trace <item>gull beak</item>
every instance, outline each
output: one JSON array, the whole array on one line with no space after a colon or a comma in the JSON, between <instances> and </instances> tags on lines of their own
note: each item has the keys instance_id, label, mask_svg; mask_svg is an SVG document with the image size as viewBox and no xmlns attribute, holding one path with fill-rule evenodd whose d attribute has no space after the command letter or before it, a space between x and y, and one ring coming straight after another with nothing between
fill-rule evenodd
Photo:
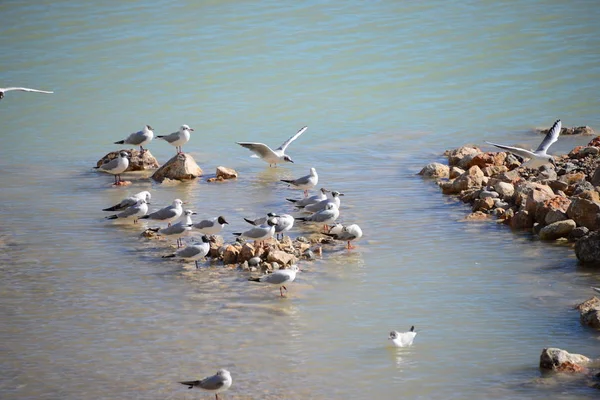
<instances>
[{"instance_id":1,"label":"gull beak","mask_svg":"<svg viewBox=\"0 0 600 400\"><path fill-rule=\"evenodd\" d=\"M343 196L346 194L343 193L339 193L339 196Z\"/></svg>"},{"instance_id":2,"label":"gull beak","mask_svg":"<svg viewBox=\"0 0 600 400\"><path fill-rule=\"evenodd\" d=\"M189 204L189 202L182 202L182 204Z\"/></svg>"},{"instance_id":3,"label":"gull beak","mask_svg":"<svg viewBox=\"0 0 600 400\"><path fill-rule=\"evenodd\" d=\"M192 212L192 215L197 215L197 213L196 212Z\"/></svg>"},{"instance_id":4,"label":"gull beak","mask_svg":"<svg viewBox=\"0 0 600 400\"><path fill-rule=\"evenodd\" d=\"M190 127L189 130L190 131L194 131L194 129Z\"/></svg>"}]
</instances>

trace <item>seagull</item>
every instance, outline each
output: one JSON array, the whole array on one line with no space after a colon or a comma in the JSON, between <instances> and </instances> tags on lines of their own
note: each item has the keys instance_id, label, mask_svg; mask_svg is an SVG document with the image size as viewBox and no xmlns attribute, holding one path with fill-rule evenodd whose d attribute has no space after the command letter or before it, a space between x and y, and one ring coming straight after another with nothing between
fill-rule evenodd
<instances>
[{"instance_id":1,"label":"seagull","mask_svg":"<svg viewBox=\"0 0 600 400\"><path fill-rule=\"evenodd\" d=\"M170 223L178 219L182 215L183 211L182 206L184 203L179 199L175 199L171 205L166 207L147 215L140 217L140 219L150 219L162 222L167 222L170 226Z\"/></svg>"},{"instance_id":2,"label":"seagull","mask_svg":"<svg viewBox=\"0 0 600 400\"><path fill-rule=\"evenodd\" d=\"M210 243L208 238L205 234L202 237L202 243L198 245L189 245L183 248L178 250L174 253L161 257L164 258L168 258L175 257L182 258L187 260L194 261L197 269L199 269L198 260L204 257L209 253L210 249Z\"/></svg>"},{"instance_id":3,"label":"seagull","mask_svg":"<svg viewBox=\"0 0 600 400\"><path fill-rule=\"evenodd\" d=\"M216 374L212 376L206 377L200 380L188 381L183 381L178 383L189 386L188 389L196 388L215 393L216 400L220 400L219 399L218 393L223 392L229 389L232 384L232 378L230 372L224 369L219 369Z\"/></svg>"},{"instance_id":4,"label":"seagull","mask_svg":"<svg viewBox=\"0 0 600 400\"><path fill-rule=\"evenodd\" d=\"M143 191L131 196L124 199L119 203L111 207L101 210L106 211L112 212L117 211L121 211L136 204L139 199L143 199L147 202L145 203L150 205L151 195L148 191Z\"/></svg>"},{"instance_id":5,"label":"seagull","mask_svg":"<svg viewBox=\"0 0 600 400\"><path fill-rule=\"evenodd\" d=\"M269 218L266 225L257 226L251 229L241 233L233 233L233 235L243 238L247 238L256 241L263 241L273 236L275 232L275 227L277 224L277 218Z\"/></svg>"},{"instance_id":6,"label":"seagull","mask_svg":"<svg viewBox=\"0 0 600 400\"><path fill-rule=\"evenodd\" d=\"M162 139L172 145L176 147L177 154L182 153L182 146L188 142L190 138L190 132L195 130L184 124L179 129L179 131L172 133L168 135L158 135L157 138Z\"/></svg>"},{"instance_id":7,"label":"seagull","mask_svg":"<svg viewBox=\"0 0 600 400\"><path fill-rule=\"evenodd\" d=\"M284 214L282 215L278 215L277 219L278 221L275 227L275 231L276 237L277 240L279 234L281 234L281 239L283 239L284 235L284 233L290 230L293 226L295 221L294 217L288 214Z\"/></svg>"},{"instance_id":8,"label":"seagull","mask_svg":"<svg viewBox=\"0 0 600 400\"><path fill-rule=\"evenodd\" d=\"M561 121L559 118L553 125L548 132L543 140L534 152L525 149L497 144L490 142L485 142L512 153L523 158L529 158L529 160L521 166L535 169L540 167L545 164L549 163L555 166L556 165L553 157L547 154L548 149L553 143L557 141L561 130Z\"/></svg>"},{"instance_id":9,"label":"seagull","mask_svg":"<svg viewBox=\"0 0 600 400\"><path fill-rule=\"evenodd\" d=\"M149 125L145 125L142 130L134 133L131 133L128 137L123 140L118 141L113 144L128 144L138 146L140 146L140 151L142 154L146 151L142 146L148 143L153 139L154 135L154 129Z\"/></svg>"},{"instance_id":10,"label":"seagull","mask_svg":"<svg viewBox=\"0 0 600 400\"><path fill-rule=\"evenodd\" d=\"M244 218L245 221L252 225L253 225L257 226L266 224L268 219L274 217L278 217L278 215L274 213L270 212L265 217L261 217L253 220L248 218Z\"/></svg>"},{"instance_id":11,"label":"seagull","mask_svg":"<svg viewBox=\"0 0 600 400\"><path fill-rule=\"evenodd\" d=\"M414 330L414 326L412 326L409 332L403 332L391 331L388 340L392 340L392 343L397 347L406 347L412 345L414 339L417 333Z\"/></svg>"},{"instance_id":12,"label":"seagull","mask_svg":"<svg viewBox=\"0 0 600 400\"><path fill-rule=\"evenodd\" d=\"M274 164L276 167L278 163L289 162L293 163L293 161L285 152L288 146L309 128L305 126L296 133L275 150L273 150L268 146L262 143L246 142L235 142L238 144L245 148L246 148L255 153L254 157L261 158L271 166Z\"/></svg>"},{"instance_id":13,"label":"seagull","mask_svg":"<svg viewBox=\"0 0 600 400\"><path fill-rule=\"evenodd\" d=\"M323 200L327 199L326 193L330 191L324 188L321 188L318 194L308 197L303 198L299 200L297 199L291 199L287 198L286 200L292 202L297 207L302 208L311 204L317 203Z\"/></svg>"},{"instance_id":14,"label":"seagull","mask_svg":"<svg viewBox=\"0 0 600 400\"><path fill-rule=\"evenodd\" d=\"M339 210L335 204L336 203L328 203L325 209L317 212L307 217L298 217L294 219L301 221L321 223L325 224L327 230L327 224L333 223L339 216Z\"/></svg>"},{"instance_id":15,"label":"seagull","mask_svg":"<svg viewBox=\"0 0 600 400\"><path fill-rule=\"evenodd\" d=\"M310 174L299 178L294 180L280 180L283 182L288 183L291 187L304 190L305 197L308 197L308 190L313 188L317 185L318 181L318 176L315 168L310 168Z\"/></svg>"},{"instance_id":16,"label":"seagull","mask_svg":"<svg viewBox=\"0 0 600 400\"><path fill-rule=\"evenodd\" d=\"M176 239L177 247L182 247L181 238L189 233L192 229L192 224L191 215L195 215L196 213L190 210L185 210L179 222L169 226L165 228L151 228L150 230L162 235Z\"/></svg>"},{"instance_id":17,"label":"seagull","mask_svg":"<svg viewBox=\"0 0 600 400\"><path fill-rule=\"evenodd\" d=\"M296 277L296 273L300 270L297 265L293 265L288 269L280 269L273 272L273 273L264 275L258 278L249 278L249 281L267 283L281 286L280 287L280 296L284 298L283 289L287 292L286 283L290 283L294 281Z\"/></svg>"},{"instance_id":18,"label":"seagull","mask_svg":"<svg viewBox=\"0 0 600 400\"><path fill-rule=\"evenodd\" d=\"M55 93L52 91L47 91L41 90L22 87L9 87L7 88L0 88L0 100L1 100L5 97L5 92L14 91L19 91L32 92L50 94Z\"/></svg>"},{"instance_id":19,"label":"seagull","mask_svg":"<svg viewBox=\"0 0 600 400\"><path fill-rule=\"evenodd\" d=\"M344 196L344 194L337 191L331 191L332 198L330 199L323 200L317 203L311 204L303 208L303 211L312 212L312 213L320 211L325 209L326 205L330 203L334 203L339 209L341 202L340 196Z\"/></svg>"},{"instance_id":20,"label":"seagull","mask_svg":"<svg viewBox=\"0 0 600 400\"><path fill-rule=\"evenodd\" d=\"M93 168L115 175L115 185L120 185L123 183L120 179L120 174L124 172L128 168L129 164L129 160L130 154L125 151L120 151L119 156L101 165Z\"/></svg>"},{"instance_id":21,"label":"seagull","mask_svg":"<svg viewBox=\"0 0 600 400\"><path fill-rule=\"evenodd\" d=\"M337 231L333 233L330 231L324 234L338 240L343 241L347 241L347 248L350 249L354 248L350 243L351 241L359 239L362 237L362 230L357 224L353 224L342 228L341 232Z\"/></svg>"},{"instance_id":22,"label":"seagull","mask_svg":"<svg viewBox=\"0 0 600 400\"><path fill-rule=\"evenodd\" d=\"M592 288L595 292L600 293L600 287L592 287Z\"/></svg>"},{"instance_id":23,"label":"seagull","mask_svg":"<svg viewBox=\"0 0 600 400\"><path fill-rule=\"evenodd\" d=\"M203 220L198 223L193 225L193 228L198 230L202 233L208 235L214 235L220 232L223 228L225 224L228 224L224 217L221 216L206 220Z\"/></svg>"},{"instance_id":24,"label":"seagull","mask_svg":"<svg viewBox=\"0 0 600 400\"><path fill-rule=\"evenodd\" d=\"M138 199L137 202L120 213L106 217L105 218L110 220L114 219L125 218L133 218L134 225L138 221L139 217L146 215L148 211L148 205L145 199Z\"/></svg>"}]
</instances>

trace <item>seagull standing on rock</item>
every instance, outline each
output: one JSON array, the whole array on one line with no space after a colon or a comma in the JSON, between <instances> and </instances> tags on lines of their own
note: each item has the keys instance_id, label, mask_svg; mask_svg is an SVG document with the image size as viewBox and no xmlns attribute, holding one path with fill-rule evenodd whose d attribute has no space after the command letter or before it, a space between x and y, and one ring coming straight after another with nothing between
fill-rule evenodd
<instances>
[{"instance_id":1,"label":"seagull standing on rock","mask_svg":"<svg viewBox=\"0 0 600 400\"><path fill-rule=\"evenodd\" d=\"M305 126L296 133L275 150L273 150L268 146L266 144L254 142L235 142L245 148L246 148L255 153L254 157L259 158L268 163L270 167L273 165L277 166L278 163L289 162L293 163L293 161L285 152L288 146L309 128Z\"/></svg>"},{"instance_id":2,"label":"seagull standing on rock","mask_svg":"<svg viewBox=\"0 0 600 400\"><path fill-rule=\"evenodd\" d=\"M269 218L266 225L262 225L254 227L251 229L241 233L234 233L232 234L238 237L250 239L255 241L263 241L270 238L274 235L275 231L275 227L277 224L277 218Z\"/></svg>"},{"instance_id":3,"label":"seagull standing on rock","mask_svg":"<svg viewBox=\"0 0 600 400\"><path fill-rule=\"evenodd\" d=\"M224 227L224 225L228 223L223 216L219 216L211 219L203 220L193 225L193 228L198 230L202 233L208 235L215 235L219 233Z\"/></svg>"},{"instance_id":4,"label":"seagull standing on rock","mask_svg":"<svg viewBox=\"0 0 600 400\"><path fill-rule=\"evenodd\" d=\"M287 183L292 187L296 189L304 190L305 197L308 197L308 191L316 186L318 182L318 175L315 168L310 168L310 172L309 175L304 176L294 180L280 180L283 182Z\"/></svg>"},{"instance_id":5,"label":"seagull standing on rock","mask_svg":"<svg viewBox=\"0 0 600 400\"><path fill-rule=\"evenodd\" d=\"M178 383L189 386L188 389L196 388L210 392L215 393L215 399L219 400L219 396L218 393L223 392L229 389L232 384L232 379L231 375L229 371L224 369L220 369L216 374L212 376L206 377L200 380L188 381L183 381Z\"/></svg>"},{"instance_id":6,"label":"seagull standing on rock","mask_svg":"<svg viewBox=\"0 0 600 400\"><path fill-rule=\"evenodd\" d=\"M196 213L190 210L185 210L179 222L169 226L165 228L151 228L150 230L154 231L161 235L172 238L176 239L178 249L182 245L181 238L189 233L192 229L192 222L191 215L195 215Z\"/></svg>"},{"instance_id":7,"label":"seagull standing on rock","mask_svg":"<svg viewBox=\"0 0 600 400\"><path fill-rule=\"evenodd\" d=\"M153 129L150 125L145 125L142 130L134 133L131 133L128 137L123 140L118 141L113 144L128 144L140 147L140 151L142 154L146 151L142 146L148 143L152 140L154 136Z\"/></svg>"},{"instance_id":8,"label":"seagull standing on rock","mask_svg":"<svg viewBox=\"0 0 600 400\"><path fill-rule=\"evenodd\" d=\"M487 143L512 153L520 157L530 159L521 166L536 169L548 163L556 166L553 156L547 154L548 149L553 143L557 141L561 130L561 121L559 118L553 125L548 132L543 140L535 151L526 150L521 148L502 145L485 141Z\"/></svg>"},{"instance_id":9,"label":"seagull standing on rock","mask_svg":"<svg viewBox=\"0 0 600 400\"><path fill-rule=\"evenodd\" d=\"M20 91L31 92L48 94L52 94L55 92L51 91L47 91L41 90L22 87L8 87L6 88L0 88L0 99L1 101L4 97L6 92L13 91Z\"/></svg>"},{"instance_id":10,"label":"seagull standing on rock","mask_svg":"<svg viewBox=\"0 0 600 400\"><path fill-rule=\"evenodd\" d=\"M189 126L184 124L180 127L178 131L167 135L158 135L157 138L165 140L168 143L176 147L177 154L183 153L182 150L182 146L187 143L190 139L191 131L194 131L194 129L189 127Z\"/></svg>"},{"instance_id":11,"label":"seagull standing on rock","mask_svg":"<svg viewBox=\"0 0 600 400\"><path fill-rule=\"evenodd\" d=\"M129 160L130 154L125 151L121 151L117 157L101 165L93 168L115 175L115 185L120 185L124 183L120 178L120 174L124 172L128 168L129 164Z\"/></svg>"}]
</instances>

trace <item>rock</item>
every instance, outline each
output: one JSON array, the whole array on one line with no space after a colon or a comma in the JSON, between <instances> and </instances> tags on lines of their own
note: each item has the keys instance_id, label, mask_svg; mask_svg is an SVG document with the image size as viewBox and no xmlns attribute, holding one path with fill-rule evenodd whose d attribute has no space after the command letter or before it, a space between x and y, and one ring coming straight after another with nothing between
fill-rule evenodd
<instances>
[{"instance_id":1,"label":"rock","mask_svg":"<svg viewBox=\"0 0 600 400\"><path fill-rule=\"evenodd\" d=\"M293 255L280 250L276 250L274 251L270 251L267 257L267 262L276 262L282 265L291 265L297 262L297 258Z\"/></svg>"},{"instance_id":2,"label":"rock","mask_svg":"<svg viewBox=\"0 0 600 400\"><path fill-rule=\"evenodd\" d=\"M158 235L157 231L150 229L145 229L141 234L142 237L149 238L158 238Z\"/></svg>"},{"instance_id":3,"label":"rock","mask_svg":"<svg viewBox=\"0 0 600 400\"><path fill-rule=\"evenodd\" d=\"M567 351L556 348L544 348L540 357L540 363L539 367L542 369L550 370L558 372L570 372L575 373L584 372L588 371L586 367L590 362L589 358L579 354L572 354L567 352Z\"/></svg>"},{"instance_id":4,"label":"rock","mask_svg":"<svg viewBox=\"0 0 600 400\"><path fill-rule=\"evenodd\" d=\"M162 182L165 178L176 180L187 180L194 179L202 175L202 170L196 163L191 155L186 153L179 153L168 161L153 174L152 177L155 181Z\"/></svg>"},{"instance_id":5,"label":"rock","mask_svg":"<svg viewBox=\"0 0 600 400\"><path fill-rule=\"evenodd\" d=\"M557 173L555 169L546 165L540 167L539 172L537 175L537 180L549 181L557 179Z\"/></svg>"},{"instance_id":6,"label":"rock","mask_svg":"<svg viewBox=\"0 0 600 400\"><path fill-rule=\"evenodd\" d=\"M313 260L316 258L314 253L312 250L308 249L306 251L302 253L302 255L305 259L309 260Z\"/></svg>"},{"instance_id":7,"label":"rock","mask_svg":"<svg viewBox=\"0 0 600 400\"><path fill-rule=\"evenodd\" d=\"M490 197L487 197L482 199L480 198L476 199L473 203L472 210L475 211L486 211L491 210L494 206L494 199Z\"/></svg>"},{"instance_id":8,"label":"rock","mask_svg":"<svg viewBox=\"0 0 600 400\"><path fill-rule=\"evenodd\" d=\"M508 172L508 168L505 166L495 166L491 165L493 166L487 166L482 169L483 174L488 177L492 177L505 172Z\"/></svg>"},{"instance_id":9,"label":"rock","mask_svg":"<svg viewBox=\"0 0 600 400\"><path fill-rule=\"evenodd\" d=\"M579 261L584 264L591 264L600 265L600 231L595 231L597 232L592 232L585 236L580 238L575 244L575 253Z\"/></svg>"},{"instance_id":10,"label":"rock","mask_svg":"<svg viewBox=\"0 0 600 400\"><path fill-rule=\"evenodd\" d=\"M511 185L513 184L501 181L494 185L494 190L499 194L500 198L505 199L503 200L512 199L513 196L515 191L514 185Z\"/></svg>"},{"instance_id":11,"label":"rock","mask_svg":"<svg viewBox=\"0 0 600 400\"><path fill-rule=\"evenodd\" d=\"M589 200L593 202L600 203L600 195L595 189L587 190L583 190L579 191L578 189L575 189L573 196L580 198ZM589 182L585 182L588 183L589 185Z\"/></svg>"},{"instance_id":12,"label":"rock","mask_svg":"<svg viewBox=\"0 0 600 400\"><path fill-rule=\"evenodd\" d=\"M457 193L463 190L469 189L475 187L481 187L483 180L484 174L478 166L472 166L471 168L455 180L454 181L452 187L456 194Z\"/></svg>"},{"instance_id":13,"label":"rock","mask_svg":"<svg viewBox=\"0 0 600 400\"><path fill-rule=\"evenodd\" d=\"M239 254L241 249L241 246L231 245L232 244L225 246L225 250L223 254L223 263L227 265L228 264L232 264L236 263Z\"/></svg>"},{"instance_id":14,"label":"rock","mask_svg":"<svg viewBox=\"0 0 600 400\"><path fill-rule=\"evenodd\" d=\"M476 211L466 216L463 221L482 221L490 219L489 215L480 211Z\"/></svg>"},{"instance_id":15,"label":"rock","mask_svg":"<svg viewBox=\"0 0 600 400\"><path fill-rule=\"evenodd\" d=\"M536 204L534 214L533 214L535 221L542 223L547 223L545 222L548 212L555 210L560 211L566 214L566 212L571 202L570 198L558 196L555 196L551 198L543 201Z\"/></svg>"},{"instance_id":16,"label":"rock","mask_svg":"<svg viewBox=\"0 0 600 400\"><path fill-rule=\"evenodd\" d=\"M494 207L497 208L501 208L505 210L509 208L510 206L510 204L499 199L494 199Z\"/></svg>"},{"instance_id":17,"label":"rock","mask_svg":"<svg viewBox=\"0 0 600 400\"><path fill-rule=\"evenodd\" d=\"M576 228L572 230L568 237L568 241L574 242L585 236L589 233L589 229L585 227L576 227Z\"/></svg>"},{"instance_id":18,"label":"rock","mask_svg":"<svg viewBox=\"0 0 600 400\"><path fill-rule=\"evenodd\" d=\"M551 198L555 196L554 191L549 186L527 181L521 181L515 187L515 203L518 205L524 205L529 213L534 213L537 203Z\"/></svg>"},{"instance_id":19,"label":"rock","mask_svg":"<svg viewBox=\"0 0 600 400\"><path fill-rule=\"evenodd\" d=\"M449 151L446 153L448 157L448 162L450 166L455 166L459 164L466 156L470 156L470 158L482 152L478 147L474 146L465 146Z\"/></svg>"},{"instance_id":20,"label":"rock","mask_svg":"<svg viewBox=\"0 0 600 400\"><path fill-rule=\"evenodd\" d=\"M568 183L558 180L552 180L547 183L547 184L553 189L555 193L558 191L565 191L569 187Z\"/></svg>"},{"instance_id":21,"label":"rock","mask_svg":"<svg viewBox=\"0 0 600 400\"><path fill-rule=\"evenodd\" d=\"M238 177L238 172L233 169L222 166L218 166L216 170L216 179L221 178L226 180L229 179L234 179Z\"/></svg>"},{"instance_id":22,"label":"rock","mask_svg":"<svg viewBox=\"0 0 600 400\"><path fill-rule=\"evenodd\" d=\"M570 233L576 226L575 221L569 219L567 220L554 222L542 228L539 233L540 239L545 240L555 240L560 238L567 237Z\"/></svg>"},{"instance_id":23,"label":"rock","mask_svg":"<svg viewBox=\"0 0 600 400\"><path fill-rule=\"evenodd\" d=\"M451 167L449 173L449 177L450 179L454 179L461 175L466 171L456 166L452 166L454 167Z\"/></svg>"},{"instance_id":24,"label":"rock","mask_svg":"<svg viewBox=\"0 0 600 400\"><path fill-rule=\"evenodd\" d=\"M590 181L593 186L600 186L600 166L596 168L592 176Z\"/></svg>"},{"instance_id":25,"label":"rock","mask_svg":"<svg viewBox=\"0 0 600 400\"><path fill-rule=\"evenodd\" d=\"M440 163L434 162L425 166L418 174L425 177L438 178L445 178L449 176L449 166Z\"/></svg>"},{"instance_id":26,"label":"rock","mask_svg":"<svg viewBox=\"0 0 600 400\"><path fill-rule=\"evenodd\" d=\"M568 173L563 175L558 179L560 180L567 183L569 185L582 181L584 181L586 177L584 173L582 172L576 172L572 173Z\"/></svg>"},{"instance_id":27,"label":"rock","mask_svg":"<svg viewBox=\"0 0 600 400\"><path fill-rule=\"evenodd\" d=\"M494 178L500 181L506 182L514 185L523 180L523 178L522 178L517 170L511 170L513 171L504 172L496 175Z\"/></svg>"},{"instance_id":28,"label":"rock","mask_svg":"<svg viewBox=\"0 0 600 400\"><path fill-rule=\"evenodd\" d=\"M497 198L499 197L499 193L495 192L496 191L483 190L479 192L479 198L482 199L490 197L488 198Z\"/></svg>"},{"instance_id":29,"label":"rock","mask_svg":"<svg viewBox=\"0 0 600 400\"><path fill-rule=\"evenodd\" d=\"M533 227L534 222L533 217L528 212L524 210L520 210L514 214L510 221L511 228L516 230L529 229Z\"/></svg>"},{"instance_id":30,"label":"rock","mask_svg":"<svg viewBox=\"0 0 600 400\"><path fill-rule=\"evenodd\" d=\"M567 220L568 218L565 212L558 210L549 210L546 214L544 221L545 225L549 225L555 222Z\"/></svg>"},{"instance_id":31,"label":"rock","mask_svg":"<svg viewBox=\"0 0 600 400\"><path fill-rule=\"evenodd\" d=\"M514 155L512 153L508 153L505 160L504 164L506 165L509 170L513 170L521 166L521 161Z\"/></svg>"},{"instance_id":32,"label":"rock","mask_svg":"<svg viewBox=\"0 0 600 400\"><path fill-rule=\"evenodd\" d=\"M260 257L254 257L248 260L248 265L252 267L255 267L259 265L261 261Z\"/></svg>"},{"instance_id":33,"label":"rock","mask_svg":"<svg viewBox=\"0 0 600 400\"><path fill-rule=\"evenodd\" d=\"M599 154L600 153L600 149L597 147L593 146L589 146L582 149L579 154L583 157L591 156L595 156Z\"/></svg>"},{"instance_id":34,"label":"rock","mask_svg":"<svg viewBox=\"0 0 600 400\"><path fill-rule=\"evenodd\" d=\"M580 312L580 319L582 324L589 326L593 328L600 329L600 298L595 296L576 306L576 307Z\"/></svg>"},{"instance_id":35,"label":"rock","mask_svg":"<svg viewBox=\"0 0 600 400\"><path fill-rule=\"evenodd\" d=\"M581 126L577 127L562 127L560 135L590 135L590 136L595 134L593 129L591 127L587 126ZM546 129L542 129L538 132L544 135L548 134L549 129L550 128Z\"/></svg>"},{"instance_id":36,"label":"rock","mask_svg":"<svg viewBox=\"0 0 600 400\"><path fill-rule=\"evenodd\" d=\"M570 186L567 190L571 195L589 199L590 200L598 202L600 198L595 190L594 186L589 182L584 180L576 183ZM585 192L595 192L593 193L589 193L583 196L579 196Z\"/></svg>"},{"instance_id":37,"label":"rock","mask_svg":"<svg viewBox=\"0 0 600 400\"><path fill-rule=\"evenodd\" d=\"M467 203L471 203L480 197L479 196L479 195L481 191L480 189L475 188L473 189L468 189L463 191L458 194L458 197L462 202Z\"/></svg>"},{"instance_id":38,"label":"rock","mask_svg":"<svg viewBox=\"0 0 600 400\"><path fill-rule=\"evenodd\" d=\"M580 226L584 226L591 230L598 230L600 227L600 204L593 201L577 197L573 197L567 212L568 217L574 220Z\"/></svg>"},{"instance_id":39,"label":"rock","mask_svg":"<svg viewBox=\"0 0 600 400\"><path fill-rule=\"evenodd\" d=\"M132 149L124 150L131 154L129 162L129 166L125 172L134 171L144 171L153 170L159 168L159 164L153 155L149 151L145 151L143 154L138 150ZM97 163L97 167L101 166L105 162L107 162L117 157L122 150L117 150L119 151L114 151L107 154L101 159Z\"/></svg>"},{"instance_id":40,"label":"rock","mask_svg":"<svg viewBox=\"0 0 600 400\"><path fill-rule=\"evenodd\" d=\"M252 259L255 255L255 248L253 244L249 243L244 243L240 251L238 258L238 262L241 262L246 261Z\"/></svg>"},{"instance_id":41,"label":"rock","mask_svg":"<svg viewBox=\"0 0 600 400\"><path fill-rule=\"evenodd\" d=\"M466 166L469 168L475 165L483 169L488 166L503 166L507 154L504 152L487 152L483 153L475 154L471 159Z\"/></svg>"}]
</instances>

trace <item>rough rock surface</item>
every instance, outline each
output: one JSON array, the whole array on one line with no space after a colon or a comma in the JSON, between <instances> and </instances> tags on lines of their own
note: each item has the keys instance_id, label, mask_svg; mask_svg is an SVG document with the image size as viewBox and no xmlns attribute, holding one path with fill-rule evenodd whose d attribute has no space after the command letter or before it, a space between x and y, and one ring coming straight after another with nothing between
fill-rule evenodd
<instances>
[{"instance_id":1,"label":"rough rock surface","mask_svg":"<svg viewBox=\"0 0 600 400\"><path fill-rule=\"evenodd\" d=\"M221 178L225 180L230 179L234 179L238 177L238 173L234 169L222 166L218 166L216 170L216 175L217 179Z\"/></svg>"},{"instance_id":2,"label":"rough rock surface","mask_svg":"<svg viewBox=\"0 0 600 400\"><path fill-rule=\"evenodd\" d=\"M540 363L539 367L546 370L550 370L558 372L563 372L578 373L587 371L587 366L591 361L589 358L579 354L571 354L564 350L557 348L544 348L540 357Z\"/></svg>"},{"instance_id":3,"label":"rough rock surface","mask_svg":"<svg viewBox=\"0 0 600 400\"><path fill-rule=\"evenodd\" d=\"M588 326L592 327L596 329L600 329L600 298L595 296L576 306L576 307L580 312L581 323Z\"/></svg>"},{"instance_id":4,"label":"rough rock surface","mask_svg":"<svg viewBox=\"0 0 600 400\"><path fill-rule=\"evenodd\" d=\"M161 182L166 179L179 180L187 180L194 179L202 175L202 170L196 163L192 156L186 153L181 153L176 155L161 167L155 171L151 178L156 181Z\"/></svg>"},{"instance_id":5,"label":"rough rock surface","mask_svg":"<svg viewBox=\"0 0 600 400\"><path fill-rule=\"evenodd\" d=\"M583 237L578 240L575 244L575 253L579 261L584 264L591 264L600 265L600 231L594 231Z\"/></svg>"},{"instance_id":6,"label":"rough rock surface","mask_svg":"<svg viewBox=\"0 0 600 400\"><path fill-rule=\"evenodd\" d=\"M433 162L425 166L418 174L425 177L440 178L444 178L449 176L449 166L437 162Z\"/></svg>"},{"instance_id":7,"label":"rough rock surface","mask_svg":"<svg viewBox=\"0 0 600 400\"><path fill-rule=\"evenodd\" d=\"M542 228L539 233L540 239L545 240L555 240L561 238L566 238L570 233L576 226L576 222L570 219L568 220L554 222Z\"/></svg>"},{"instance_id":8,"label":"rough rock surface","mask_svg":"<svg viewBox=\"0 0 600 400\"><path fill-rule=\"evenodd\" d=\"M109 161L117 157L121 151L125 150L131 154L129 166L125 172L134 171L144 171L153 170L159 168L159 163L151 153L147 150L142 154L139 150L133 149L123 149L111 152L107 154L98 161L96 166L99 167L104 163Z\"/></svg>"}]
</instances>

